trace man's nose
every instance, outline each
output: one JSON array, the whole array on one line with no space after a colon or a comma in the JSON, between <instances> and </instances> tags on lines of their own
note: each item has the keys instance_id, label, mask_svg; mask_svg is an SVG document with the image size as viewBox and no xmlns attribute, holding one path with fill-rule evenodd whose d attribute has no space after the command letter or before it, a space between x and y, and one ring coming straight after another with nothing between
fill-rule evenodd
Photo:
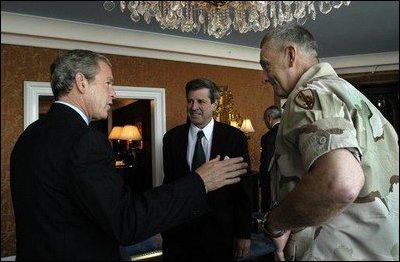
<instances>
[{"instance_id":1,"label":"man's nose","mask_svg":"<svg viewBox=\"0 0 400 262\"><path fill-rule=\"evenodd\" d=\"M190 105L191 110L195 110L199 108L199 104L196 102L192 102Z\"/></svg>"},{"instance_id":2,"label":"man's nose","mask_svg":"<svg viewBox=\"0 0 400 262\"><path fill-rule=\"evenodd\" d=\"M265 84L269 83L269 78L267 73L265 72L263 72L263 77L262 82Z\"/></svg>"},{"instance_id":3,"label":"man's nose","mask_svg":"<svg viewBox=\"0 0 400 262\"><path fill-rule=\"evenodd\" d=\"M113 87L111 87L110 90L110 95L112 99L115 99L116 95L116 93Z\"/></svg>"}]
</instances>

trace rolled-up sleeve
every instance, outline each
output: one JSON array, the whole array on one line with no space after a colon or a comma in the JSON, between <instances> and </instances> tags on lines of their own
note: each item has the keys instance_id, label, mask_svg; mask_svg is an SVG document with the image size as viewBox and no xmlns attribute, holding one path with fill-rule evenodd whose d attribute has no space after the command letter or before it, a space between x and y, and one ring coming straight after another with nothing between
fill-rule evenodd
<instances>
[{"instance_id":1,"label":"rolled-up sleeve","mask_svg":"<svg viewBox=\"0 0 400 262\"><path fill-rule=\"evenodd\" d=\"M291 135L291 139L296 145L300 153L305 170L309 170L315 161L321 156L336 149L345 148L349 150L359 162L361 158L361 152L357 137L357 133L351 116L355 113L349 111L345 103L334 94L324 90L314 91L308 93L312 97L313 103L312 108L303 107L300 103L292 103L290 108L291 118L290 124L286 125L285 132Z\"/></svg>"},{"instance_id":2,"label":"rolled-up sleeve","mask_svg":"<svg viewBox=\"0 0 400 262\"><path fill-rule=\"evenodd\" d=\"M315 161L317 159L324 154L339 148L346 148L360 161L360 151L356 135L356 131L350 122L343 118L335 117L327 118L316 121L311 124L301 128L299 134L299 142L298 146L301 154L303 163L306 169L308 171Z\"/></svg>"}]
</instances>

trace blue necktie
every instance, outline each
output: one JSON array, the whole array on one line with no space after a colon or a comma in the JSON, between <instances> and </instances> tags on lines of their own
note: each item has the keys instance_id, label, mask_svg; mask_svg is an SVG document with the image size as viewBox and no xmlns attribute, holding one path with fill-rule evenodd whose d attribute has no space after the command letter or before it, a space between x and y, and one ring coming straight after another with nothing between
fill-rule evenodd
<instances>
[{"instance_id":1,"label":"blue necktie","mask_svg":"<svg viewBox=\"0 0 400 262\"><path fill-rule=\"evenodd\" d=\"M205 153L204 152L201 141L204 134L202 130L200 130L197 134L197 139L194 151L194 153L192 161L192 169L191 167L192 172L194 171L206 161Z\"/></svg>"}]
</instances>

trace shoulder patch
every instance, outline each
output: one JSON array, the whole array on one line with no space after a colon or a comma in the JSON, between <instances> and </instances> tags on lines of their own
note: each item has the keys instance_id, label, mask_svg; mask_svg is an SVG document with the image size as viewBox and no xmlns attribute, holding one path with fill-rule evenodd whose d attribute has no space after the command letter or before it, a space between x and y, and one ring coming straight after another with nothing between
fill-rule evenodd
<instances>
[{"instance_id":1,"label":"shoulder patch","mask_svg":"<svg viewBox=\"0 0 400 262\"><path fill-rule=\"evenodd\" d=\"M312 90L310 89L300 90L299 92L294 99L296 104L302 108L309 110L313 108L315 100L314 94Z\"/></svg>"}]
</instances>

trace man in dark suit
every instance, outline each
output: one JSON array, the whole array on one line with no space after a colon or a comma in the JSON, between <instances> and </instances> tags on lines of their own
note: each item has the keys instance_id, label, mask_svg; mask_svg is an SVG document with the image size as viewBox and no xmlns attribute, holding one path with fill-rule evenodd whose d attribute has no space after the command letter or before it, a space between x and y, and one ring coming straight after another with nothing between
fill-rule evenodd
<instances>
[{"instance_id":1,"label":"man in dark suit","mask_svg":"<svg viewBox=\"0 0 400 262\"><path fill-rule=\"evenodd\" d=\"M163 233L163 260L231 260L235 257L240 257L248 253L250 248L251 220L252 205L251 186L251 178L245 178L239 183L213 192L207 195L210 212L197 219L167 231ZM197 132L202 131L204 135L200 139L205 159L213 158L217 155L232 157L242 156L249 162L248 146L246 136L238 129L226 124L218 122L213 119L213 114L218 105L219 91L216 85L208 79L200 78L188 82L186 86L187 110L189 121L185 124L175 127L166 133L163 140L164 176L164 184L168 184L190 173L191 167L195 161L197 137Z\"/></svg>"},{"instance_id":2,"label":"man in dark suit","mask_svg":"<svg viewBox=\"0 0 400 262\"><path fill-rule=\"evenodd\" d=\"M88 125L90 120L106 119L116 91L112 88L113 76L109 60L102 55L87 50L73 50L60 55L51 66L51 86L56 101L43 119L37 121L28 127L19 138L12 152L10 161L11 189L15 215L17 244L16 260L120 260L119 244L127 245L147 238L178 224L190 220L207 210L206 193L241 180L235 176L245 173L247 165L239 158L220 161L218 157L200 167L175 183L157 188L141 194L135 195L123 185L121 178L115 173L114 154L106 135L92 129Z\"/></svg>"},{"instance_id":3,"label":"man in dark suit","mask_svg":"<svg viewBox=\"0 0 400 262\"><path fill-rule=\"evenodd\" d=\"M271 199L270 194L270 178L268 170L270 162L274 153L275 149L275 141L280 122L281 117L282 113L280 108L276 106L270 106L265 110L263 119L265 123L269 130L262 136L261 141L261 154L260 161L259 178L259 182L261 193L261 212L265 213L265 212L270 210Z\"/></svg>"}]
</instances>

